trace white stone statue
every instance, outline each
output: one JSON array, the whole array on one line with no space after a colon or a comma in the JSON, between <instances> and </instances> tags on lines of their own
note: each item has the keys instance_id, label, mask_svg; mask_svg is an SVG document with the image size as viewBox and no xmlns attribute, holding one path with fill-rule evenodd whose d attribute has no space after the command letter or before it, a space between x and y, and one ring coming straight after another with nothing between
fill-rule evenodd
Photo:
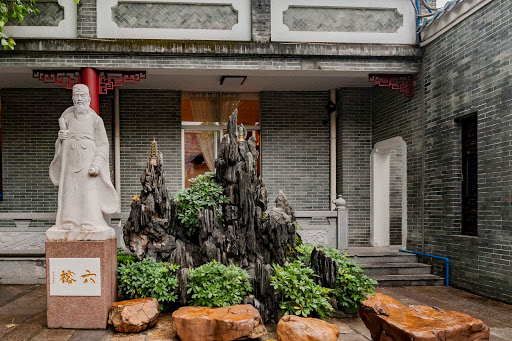
<instances>
[{"instance_id":1,"label":"white stone statue","mask_svg":"<svg viewBox=\"0 0 512 341\"><path fill-rule=\"evenodd\" d=\"M73 100L74 106L66 109L59 120L60 129L55 146L55 155L49 170L51 179L54 185L59 186L58 205L56 224L46 232L49 239L106 239L114 236L114 230L108 226L102 214L111 214L117 211L119 206L118 196L110 180L109 161L109 143L102 119L90 107L90 99L88 86L82 84L78 84L73 87Z\"/></svg>"}]
</instances>

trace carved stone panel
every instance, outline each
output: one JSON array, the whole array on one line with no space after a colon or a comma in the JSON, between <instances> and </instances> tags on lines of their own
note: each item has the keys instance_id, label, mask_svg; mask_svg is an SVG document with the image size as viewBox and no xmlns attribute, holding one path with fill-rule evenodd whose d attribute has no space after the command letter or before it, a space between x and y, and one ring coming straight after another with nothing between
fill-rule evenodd
<instances>
[{"instance_id":1,"label":"carved stone panel","mask_svg":"<svg viewBox=\"0 0 512 341\"><path fill-rule=\"evenodd\" d=\"M0 232L0 253L5 254L10 253L14 254L18 254L29 253L29 254L38 253L44 254L44 248L46 237L45 231L37 232L18 232L15 231L11 232Z\"/></svg>"},{"instance_id":2,"label":"carved stone panel","mask_svg":"<svg viewBox=\"0 0 512 341\"><path fill-rule=\"evenodd\" d=\"M337 222L336 212L328 211L323 212L311 211L312 212L304 211L298 211L296 214L296 222L300 227L295 231L301 236L303 243L317 244L321 244L336 248L338 247Z\"/></svg>"},{"instance_id":3,"label":"carved stone panel","mask_svg":"<svg viewBox=\"0 0 512 341\"><path fill-rule=\"evenodd\" d=\"M37 2L37 8L40 12L34 15L27 15L23 23L19 23L13 20L8 22L8 26L58 26L61 21L64 20L64 9L56 0L53 2Z\"/></svg>"},{"instance_id":4,"label":"carved stone panel","mask_svg":"<svg viewBox=\"0 0 512 341\"><path fill-rule=\"evenodd\" d=\"M250 41L251 37L251 0L103 0L97 2L98 21L98 38L158 39L214 40Z\"/></svg>"},{"instance_id":5,"label":"carved stone panel","mask_svg":"<svg viewBox=\"0 0 512 341\"><path fill-rule=\"evenodd\" d=\"M13 20L9 20L8 24L4 28L5 33L9 36L16 38L77 38L77 4L72 0L56 0L54 1L37 1L36 7L39 9L40 13L29 15L26 17L23 24L17 23Z\"/></svg>"},{"instance_id":6,"label":"carved stone panel","mask_svg":"<svg viewBox=\"0 0 512 341\"><path fill-rule=\"evenodd\" d=\"M201 29L224 30L231 30L234 25L238 23L238 12L229 5L219 5L215 4L199 6L194 4L189 4L151 3L147 4L139 3L120 3L112 9L112 18L119 28L161 28L184 29Z\"/></svg>"},{"instance_id":7,"label":"carved stone panel","mask_svg":"<svg viewBox=\"0 0 512 341\"><path fill-rule=\"evenodd\" d=\"M271 41L302 42L364 43L395 44L416 44L416 16L415 11L409 0L389 0L385 1L379 0L356 1L350 0L280 0L271 2Z\"/></svg>"}]
</instances>

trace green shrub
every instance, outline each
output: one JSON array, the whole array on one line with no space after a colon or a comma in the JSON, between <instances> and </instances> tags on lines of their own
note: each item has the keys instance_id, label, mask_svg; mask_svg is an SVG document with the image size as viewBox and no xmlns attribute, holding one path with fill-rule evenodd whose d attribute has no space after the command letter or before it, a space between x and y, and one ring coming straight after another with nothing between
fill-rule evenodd
<instances>
[{"instance_id":1,"label":"green shrub","mask_svg":"<svg viewBox=\"0 0 512 341\"><path fill-rule=\"evenodd\" d=\"M156 298L160 304L160 311L167 307L170 303L175 301L177 297L175 290L177 286L177 281L175 274L179 267L178 265L155 261L150 259L145 259L140 262L136 262L127 264L122 264L118 267L119 279L119 288L125 297L129 299L151 297Z\"/></svg>"},{"instance_id":2,"label":"green shrub","mask_svg":"<svg viewBox=\"0 0 512 341\"><path fill-rule=\"evenodd\" d=\"M135 262L136 260L135 256L128 254L124 253L122 249L121 248L117 248L117 264L119 265L117 266L130 264Z\"/></svg>"},{"instance_id":3,"label":"green shrub","mask_svg":"<svg viewBox=\"0 0 512 341\"><path fill-rule=\"evenodd\" d=\"M297 260L293 262L287 262L282 266L276 264L272 264L273 276L271 279L271 284L275 290L281 294L281 302L280 306L285 315L295 314L307 317L315 313L321 318L325 318L333 309L329 302L329 294L331 290L317 285L312 278L315 275L312 269L306 266L301 262Z\"/></svg>"},{"instance_id":4,"label":"green shrub","mask_svg":"<svg viewBox=\"0 0 512 341\"><path fill-rule=\"evenodd\" d=\"M228 203L229 199L223 193L223 188L212 179L213 173L209 172L189 180L191 184L190 188L185 188L175 194L174 199L177 203L177 215L179 220L184 224L187 229L187 235L190 236L194 234L198 224L197 213L202 210L209 207L216 207L219 217L221 214L219 204Z\"/></svg>"},{"instance_id":5,"label":"green shrub","mask_svg":"<svg viewBox=\"0 0 512 341\"><path fill-rule=\"evenodd\" d=\"M226 266L215 261L212 261L201 266L191 270L189 276L188 289L187 293L191 295L191 304L196 306L219 307L225 307L242 303L243 298L252 292L252 287L250 283L250 277L246 271L235 265Z\"/></svg>"},{"instance_id":6,"label":"green shrub","mask_svg":"<svg viewBox=\"0 0 512 341\"><path fill-rule=\"evenodd\" d=\"M338 304L339 308L345 311L356 311L360 302L366 299L366 294L374 294L373 289L377 282L366 276L363 269L349 259L347 254L343 253L336 249L321 245L317 247L322 247L325 253L333 258L339 264L339 272L335 287L332 292L333 297L335 297ZM315 247L310 244L303 244L296 247L297 255L297 259L306 265L310 266L311 253Z\"/></svg>"},{"instance_id":7,"label":"green shrub","mask_svg":"<svg viewBox=\"0 0 512 341\"><path fill-rule=\"evenodd\" d=\"M357 310L361 301L365 300L367 294L374 294L373 288L378 283L366 276L362 268L349 259L345 259L343 263L337 262L340 266L339 273L333 293L333 294L336 299L339 308L347 312L353 312Z\"/></svg>"}]
</instances>

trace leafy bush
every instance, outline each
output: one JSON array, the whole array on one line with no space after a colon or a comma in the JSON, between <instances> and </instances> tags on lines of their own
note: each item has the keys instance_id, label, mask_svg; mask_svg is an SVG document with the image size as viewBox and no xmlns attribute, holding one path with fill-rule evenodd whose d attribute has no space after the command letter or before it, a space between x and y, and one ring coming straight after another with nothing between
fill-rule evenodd
<instances>
[{"instance_id":1,"label":"leafy bush","mask_svg":"<svg viewBox=\"0 0 512 341\"><path fill-rule=\"evenodd\" d=\"M150 259L145 259L140 262L135 262L127 264L122 264L118 267L119 279L119 288L122 292L124 296L130 299L150 297L156 298L160 304L160 311L162 310L177 299L177 295L175 292L177 285L177 281L175 274L179 267L178 265L155 261Z\"/></svg>"},{"instance_id":2,"label":"leafy bush","mask_svg":"<svg viewBox=\"0 0 512 341\"><path fill-rule=\"evenodd\" d=\"M362 268L349 259L346 259L342 264L339 260L338 263L340 266L339 273L333 293L340 309L349 312L356 311L361 301L365 300L367 294L374 294L373 289L377 282L366 276Z\"/></svg>"},{"instance_id":3,"label":"leafy bush","mask_svg":"<svg viewBox=\"0 0 512 341\"><path fill-rule=\"evenodd\" d=\"M135 256L128 254L124 253L122 249L121 248L117 248L117 264L119 265L117 266L130 264L135 262L136 260Z\"/></svg>"},{"instance_id":4,"label":"leafy bush","mask_svg":"<svg viewBox=\"0 0 512 341\"><path fill-rule=\"evenodd\" d=\"M187 235L190 236L196 231L198 221L197 217L197 213L202 210L209 207L217 207L219 217L221 214L219 204L229 202L229 198L223 194L223 188L212 179L213 173L209 172L189 180L192 185L188 188L182 189L180 192L176 193L174 199L177 203L177 215L179 220L184 224L187 229Z\"/></svg>"},{"instance_id":5,"label":"leafy bush","mask_svg":"<svg viewBox=\"0 0 512 341\"><path fill-rule=\"evenodd\" d=\"M234 264L226 266L215 261L212 261L190 271L187 294L192 293L190 301L192 305L198 306L219 307L225 307L242 303L243 298L252 292L252 286L249 282L250 278L247 272Z\"/></svg>"},{"instance_id":6,"label":"leafy bush","mask_svg":"<svg viewBox=\"0 0 512 341\"><path fill-rule=\"evenodd\" d=\"M329 294L331 290L320 286L314 282L312 278L315 274L311 268L306 267L301 261L297 260L293 262L287 262L282 266L275 264L271 265L274 275L271 279L271 284L276 291L280 293L282 297L280 306L285 315L296 314L294 315L311 316L314 312L321 318L326 317L333 309L329 302Z\"/></svg>"},{"instance_id":7,"label":"leafy bush","mask_svg":"<svg viewBox=\"0 0 512 341\"><path fill-rule=\"evenodd\" d=\"M321 245L317 246L322 247L325 253L333 258L339 264L339 272L335 287L332 292L340 308L345 311L352 311L357 310L360 302L366 299L366 294L374 294L373 289L377 282L366 276L363 269L348 258L347 254L343 253L336 249ZM305 265L309 266L311 256L314 246L310 244L303 244L296 247L297 255L297 259Z\"/></svg>"}]
</instances>

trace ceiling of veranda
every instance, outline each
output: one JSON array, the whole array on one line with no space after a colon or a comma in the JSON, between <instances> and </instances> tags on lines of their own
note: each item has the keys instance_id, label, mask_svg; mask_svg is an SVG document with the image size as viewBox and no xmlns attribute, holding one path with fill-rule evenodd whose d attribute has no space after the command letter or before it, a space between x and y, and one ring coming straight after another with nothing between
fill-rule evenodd
<instances>
[{"instance_id":1,"label":"ceiling of veranda","mask_svg":"<svg viewBox=\"0 0 512 341\"><path fill-rule=\"evenodd\" d=\"M151 69L147 71L147 78L135 84L124 84L123 89L164 89L190 91L252 92L269 91L323 91L340 87L368 87L372 85L368 80L368 72L308 71L275 71L253 70L200 70ZM55 87L55 84L47 84L32 78L32 70L28 68L0 68L0 88L36 88ZM243 85L219 85L222 75L233 76L248 76Z\"/></svg>"}]
</instances>

